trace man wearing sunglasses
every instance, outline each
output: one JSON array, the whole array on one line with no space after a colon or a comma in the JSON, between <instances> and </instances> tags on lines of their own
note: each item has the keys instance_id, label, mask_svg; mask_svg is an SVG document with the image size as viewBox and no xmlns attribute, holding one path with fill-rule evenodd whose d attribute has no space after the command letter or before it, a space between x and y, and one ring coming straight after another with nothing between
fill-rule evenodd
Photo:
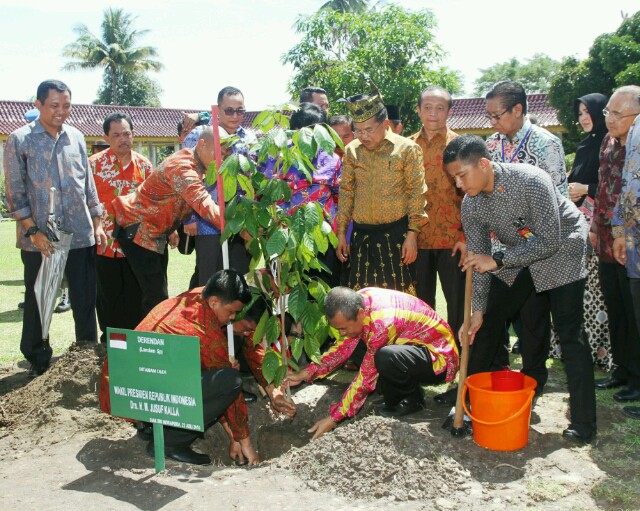
<instances>
[{"instance_id":1,"label":"man wearing sunglasses","mask_svg":"<svg viewBox=\"0 0 640 511\"><path fill-rule=\"evenodd\" d=\"M191 236L196 236L195 241L197 281L193 283L200 286L205 285L209 278L223 267L222 252L220 240L221 230L195 213L184 224L184 232ZM241 125L246 111L242 92L234 87L228 86L219 91L217 100L219 111L219 126L225 130L229 135L237 135L244 144L235 145L233 151L239 151L241 146L251 143L256 140L254 134ZM243 274L248 271L249 259L242 241L238 236L229 240L230 261L232 268ZM205 124L212 125L211 112L202 112L198 114L189 114L183 121L183 131L192 125ZM199 127L188 134L183 141L183 147L191 147L197 140L197 136L203 128ZM216 184L206 188L214 202L218 201Z\"/></svg>"}]
</instances>

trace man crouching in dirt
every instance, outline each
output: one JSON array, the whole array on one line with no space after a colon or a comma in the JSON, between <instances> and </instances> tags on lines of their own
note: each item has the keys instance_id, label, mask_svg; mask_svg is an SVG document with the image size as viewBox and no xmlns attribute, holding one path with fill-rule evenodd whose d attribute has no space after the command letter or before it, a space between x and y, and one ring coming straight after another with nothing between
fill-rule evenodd
<instances>
[{"instance_id":1,"label":"man crouching in dirt","mask_svg":"<svg viewBox=\"0 0 640 511\"><path fill-rule=\"evenodd\" d=\"M259 463L259 457L251 442L248 424L248 413L242 392L242 379L228 358L225 325L234 320L238 314L251 299L250 289L244 278L233 270L223 270L214 274L204 287L196 288L159 303L136 328L137 331L157 332L176 335L195 336L200 339L201 376L204 423L205 430L219 420L230 437L230 456L239 464L247 462L251 465ZM293 417L296 412L295 404L286 400L280 390L266 383L262 375L262 363L264 351L261 345L254 347L249 335L255 328L255 320L244 318L239 325L239 332L245 336L243 351L249 367L259 383L265 387L275 410ZM208 455L195 452L190 446L200 433L194 431L164 426L165 456L180 462L202 465L210 464L212 459ZM105 411L103 391L109 392L108 383L103 376L101 383L101 407ZM153 456L154 450L152 439L146 451Z\"/></svg>"},{"instance_id":2,"label":"man crouching in dirt","mask_svg":"<svg viewBox=\"0 0 640 511\"><path fill-rule=\"evenodd\" d=\"M379 414L386 417L400 417L417 411L425 407L421 386L453 381L459 366L459 355L451 329L427 304L415 297L398 291L378 288L365 288L358 291L343 287L336 287L325 297L325 309L329 322L343 338L323 355L319 364L313 363L301 371L288 375L287 380L292 386L327 375L340 366L348 359L360 340L365 343L367 350L358 374L344 394L340 402L331 406L329 416L318 421L309 431L315 440L332 429L344 418L355 416L363 405L368 395L374 391L379 376L384 403L378 410Z\"/></svg>"}]
</instances>

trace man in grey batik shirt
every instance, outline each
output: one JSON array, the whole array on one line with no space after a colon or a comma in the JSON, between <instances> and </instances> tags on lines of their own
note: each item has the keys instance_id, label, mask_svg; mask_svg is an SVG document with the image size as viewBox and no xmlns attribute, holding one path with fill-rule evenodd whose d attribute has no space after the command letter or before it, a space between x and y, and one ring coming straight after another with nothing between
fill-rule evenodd
<instances>
[{"instance_id":1,"label":"man in grey batik shirt","mask_svg":"<svg viewBox=\"0 0 640 511\"><path fill-rule=\"evenodd\" d=\"M469 374L502 369L493 362L503 339L504 321L520 309L533 290L539 294L548 293L553 318L558 330L569 386L571 425L562 433L566 439L581 443L591 442L596 433L595 394L591 356L584 331L582 313L588 239L588 225L573 203L560 194L547 173L528 164L492 163L486 145L480 137L465 134L449 143L443 154L443 163L447 172L466 195L462 204L462 221L469 251L462 269L472 268L474 272L473 311L469 333L473 346L469 363ZM491 255L491 232L504 245L505 251Z\"/></svg>"}]
</instances>

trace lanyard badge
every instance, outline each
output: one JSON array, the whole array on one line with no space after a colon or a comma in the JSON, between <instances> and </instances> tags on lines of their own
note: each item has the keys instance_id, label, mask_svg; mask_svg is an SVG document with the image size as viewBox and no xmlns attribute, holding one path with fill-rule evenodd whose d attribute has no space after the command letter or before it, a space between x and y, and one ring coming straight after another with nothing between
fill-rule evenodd
<instances>
[{"instance_id":1,"label":"lanyard badge","mask_svg":"<svg viewBox=\"0 0 640 511\"><path fill-rule=\"evenodd\" d=\"M531 240L535 238L535 234L531 230L530 228L526 226L525 219L520 217L512 223L516 229L518 234L526 240Z\"/></svg>"}]
</instances>

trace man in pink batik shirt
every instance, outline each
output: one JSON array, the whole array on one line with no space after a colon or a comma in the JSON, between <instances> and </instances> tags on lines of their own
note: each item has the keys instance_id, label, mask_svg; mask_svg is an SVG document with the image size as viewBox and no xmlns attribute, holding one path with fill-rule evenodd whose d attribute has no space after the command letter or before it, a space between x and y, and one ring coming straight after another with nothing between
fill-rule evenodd
<instances>
[{"instance_id":1,"label":"man in pink batik shirt","mask_svg":"<svg viewBox=\"0 0 640 511\"><path fill-rule=\"evenodd\" d=\"M319 364L313 363L302 370L288 376L287 381L293 385L323 377L342 365L349 357L361 339L368 348L359 371L339 402L330 406L330 414L316 423L309 431L314 433L312 440L317 439L345 418L355 416L363 405L368 395L374 391L379 380L385 403L378 409L378 414L389 417L398 417L418 411L425 406L421 386L453 381L459 368L459 356L451 328L427 304L415 297L398 291L379 288L365 288L358 291L343 287L336 287L325 297L325 309L329 323L340 333L341 338L321 359Z\"/></svg>"}]
</instances>

